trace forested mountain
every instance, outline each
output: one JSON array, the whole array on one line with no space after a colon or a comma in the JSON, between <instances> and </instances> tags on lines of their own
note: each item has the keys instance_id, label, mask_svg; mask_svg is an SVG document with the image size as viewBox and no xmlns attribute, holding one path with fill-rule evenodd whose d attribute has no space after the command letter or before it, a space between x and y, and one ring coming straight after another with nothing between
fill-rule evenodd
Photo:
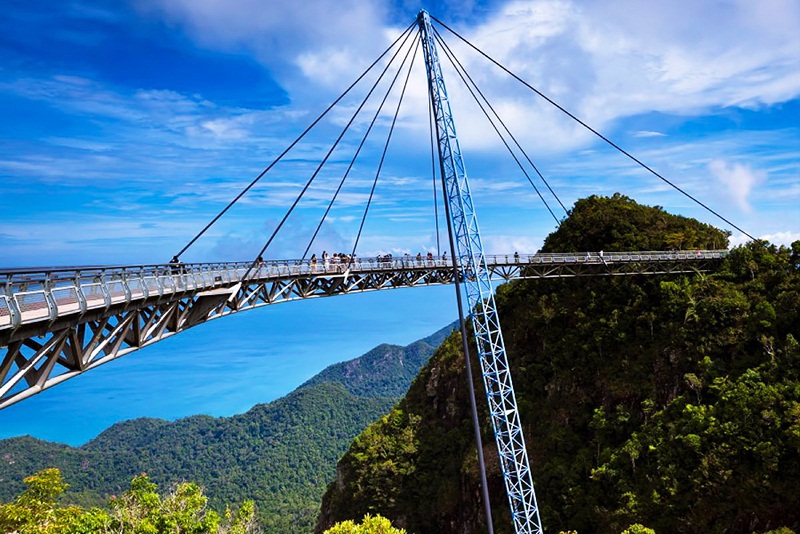
<instances>
[{"instance_id":1,"label":"forested mountain","mask_svg":"<svg viewBox=\"0 0 800 534\"><path fill-rule=\"evenodd\" d=\"M358 358L332 365L313 377L301 387L327 382L342 384L348 391L355 395L389 397L402 397L417 374L420 368L432 356L432 349L438 347L457 326L456 322L441 329L430 336L403 347L395 345L382 344Z\"/></svg>"},{"instance_id":2,"label":"forested mountain","mask_svg":"<svg viewBox=\"0 0 800 534\"><path fill-rule=\"evenodd\" d=\"M800 241L787 248L756 242L733 250L716 273L659 277L609 277L516 281L499 287L497 301L544 527L549 532L567 531L617 533L636 523L660 532L764 532L783 527L798 529L800 520ZM317 531L337 521L377 512L413 533L485 533L485 520L479 498L479 479L460 341L455 333L436 352L398 405L358 436L337 466L337 477L325 493ZM618 194L611 198L593 197L577 202L559 229L545 241L544 251L697 248L726 247L728 235L707 225L638 204ZM512 532L508 507L483 394L478 394L496 534ZM480 381L477 363L473 362L475 381Z\"/></svg>"},{"instance_id":3,"label":"forested mountain","mask_svg":"<svg viewBox=\"0 0 800 534\"><path fill-rule=\"evenodd\" d=\"M177 481L191 481L203 487L211 505L222 512L226 505L250 499L255 501L261 524L269 533L310 532L315 524L320 498L326 484L334 475L335 463L355 436L370 423L388 411L405 391L415 375L452 328L448 326L429 337L406 346L381 345L360 358L331 366L289 395L268 404L257 405L245 414L224 418L194 416L172 422L143 418L115 424L88 443L77 448L27 437L0 440L0 501L9 501L23 490L22 479L45 468L58 467L70 486L63 498L67 502L84 505L105 505L110 494L120 494L129 487L133 477L145 472L153 482L167 488Z\"/></svg>"}]
</instances>

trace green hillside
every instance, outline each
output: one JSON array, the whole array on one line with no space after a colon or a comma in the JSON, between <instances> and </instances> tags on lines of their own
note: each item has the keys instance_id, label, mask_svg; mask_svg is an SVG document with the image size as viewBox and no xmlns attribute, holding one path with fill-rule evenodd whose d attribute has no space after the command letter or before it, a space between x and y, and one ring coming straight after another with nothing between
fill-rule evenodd
<instances>
[{"instance_id":1,"label":"green hillside","mask_svg":"<svg viewBox=\"0 0 800 534\"><path fill-rule=\"evenodd\" d=\"M613 277L518 281L499 287L497 301L545 531L619 533L637 522L659 532L765 532L781 527L798 528L800 520L800 241L788 249L759 242L734 249L717 273L664 277ZM337 467L337 476L325 494L317 532L336 521L378 513L414 533L468 534L486 531L479 496L477 457L473 438L460 340L453 334L424 367L399 405L357 437ZM728 235L707 225L617 197L579 200L560 229L546 239L545 251L725 247ZM509 512L483 396L479 394L495 532L511 533Z\"/></svg>"},{"instance_id":2,"label":"green hillside","mask_svg":"<svg viewBox=\"0 0 800 534\"><path fill-rule=\"evenodd\" d=\"M22 479L46 468L58 467L70 486L63 498L67 503L103 506L109 495L123 493L136 475L146 472L152 481L166 488L178 481L192 481L203 487L213 507L221 511L229 504L250 499L255 500L261 525L270 533L311 532L315 523L321 495L328 481L333 477L335 464L354 437L370 423L388 411L405 391L413 378L431 355L439 342L453 329L452 325L429 337L406 346L381 345L360 358L330 367L290 394L269 404L257 405L244 414L223 418L194 416L172 422L145 418L122 422L114 425L83 446L75 447L23 437L0 441L0 501L9 501L23 490Z\"/></svg>"},{"instance_id":3,"label":"green hillside","mask_svg":"<svg viewBox=\"0 0 800 534\"><path fill-rule=\"evenodd\" d=\"M402 397L421 367L432 356L432 348L438 347L456 327L455 323L443 328L431 335L404 347L386 344L382 344L356 359L331 365L301 386L302 387L328 382L341 384L354 395L365 396Z\"/></svg>"}]
</instances>

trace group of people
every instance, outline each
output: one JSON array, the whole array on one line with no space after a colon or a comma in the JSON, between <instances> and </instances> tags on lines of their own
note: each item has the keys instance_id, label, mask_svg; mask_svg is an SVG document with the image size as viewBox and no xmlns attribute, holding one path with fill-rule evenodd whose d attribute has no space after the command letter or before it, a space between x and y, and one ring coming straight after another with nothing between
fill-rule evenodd
<instances>
[{"instance_id":1,"label":"group of people","mask_svg":"<svg viewBox=\"0 0 800 534\"><path fill-rule=\"evenodd\" d=\"M334 253L330 256L326 250L321 253L321 260L326 268L331 264L340 265L349 265L356 261L356 254ZM312 269L316 269L318 261L316 254L314 252L310 259Z\"/></svg>"},{"instance_id":2,"label":"group of people","mask_svg":"<svg viewBox=\"0 0 800 534\"><path fill-rule=\"evenodd\" d=\"M325 250L318 259L316 253L312 254L309 260L312 270L316 270L317 266L321 262L326 269L332 265L346 267L356 262L357 254L336 253L330 254ZM425 262L432 264L435 258L431 252L428 252L424 258L421 252L414 257L406 253L402 261L405 265L410 265L415 262L418 264ZM377 255L376 261L382 263L391 263L394 259L391 253L384 255ZM264 261L260 255L255 263L259 266L263 265ZM447 261L447 254L445 251L441 257L441 261Z\"/></svg>"},{"instance_id":3,"label":"group of people","mask_svg":"<svg viewBox=\"0 0 800 534\"><path fill-rule=\"evenodd\" d=\"M422 264L424 260L429 265L434 263L435 258L431 252L427 252L426 256L423 258L422 254L418 253L413 259L407 252L404 256L404 264L411 264L413 260L417 264ZM448 253L444 252L441 257L442 262L447 260L447 254Z\"/></svg>"},{"instance_id":4,"label":"group of people","mask_svg":"<svg viewBox=\"0 0 800 534\"><path fill-rule=\"evenodd\" d=\"M329 256L326 250L321 254L321 260L326 268L330 265L344 265L348 266L356 261L356 254L335 253ZM424 256L419 252L414 258L407 252L402 259L404 264L409 265L415 262L418 264L428 263L426 264L433 264L435 258L431 251ZM395 259L391 253L383 255L379 255L375 258L378 263L392 263ZM310 261L313 270L315 269L319 261L316 254L312 254ZM447 261L447 254L445 251L441 257L442 262Z\"/></svg>"}]
</instances>

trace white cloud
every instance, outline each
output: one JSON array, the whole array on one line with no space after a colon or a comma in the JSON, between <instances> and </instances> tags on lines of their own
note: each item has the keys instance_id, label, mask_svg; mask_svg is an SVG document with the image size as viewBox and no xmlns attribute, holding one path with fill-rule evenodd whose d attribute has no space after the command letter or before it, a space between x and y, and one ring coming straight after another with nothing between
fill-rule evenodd
<instances>
[{"instance_id":1,"label":"white cloud","mask_svg":"<svg viewBox=\"0 0 800 534\"><path fill-rule=\"evenodd\" d=\"M633 134L634 137L643 138L660 137L664 137L667 135L661 132L651 131L638 131Z\"/></svg>"},{"instance_id":2,"label":"white cloud","mask_svg":"<svg viewBox=\"0 0 800 534\"><path fill-rule=\"evenodd\" d=\"M800 10L796 2L768 2L753 10L753 3L745 1L718 3L683 0L657 3L613 0L590 2L548 0L537 2L511 2L483 25L465 33L474 43L557 101L601 130L618 117L654 111L670 113L692 113L704 108L733 105L761 105L779 102L800 94L800 31ZM517 104L518 112L526 116L529 123L547 131L553 130L554 120L531 105ZM471 54L467 68L477 67L479 61ZM490 80L482 71L480 78ZM552 142L562 141L557 135Z\"/></svg>"},{"instance_id":3,"label":"white cloud","mask_svg":"<svg viewBox=\"0 0 800 534\"><path fill-rule=\"evenodd\" d=\"M757 107L791 99L800 93L800 3L793 0L728 0L724 2L688 0L643 3L638 0L516 0L500 6L478 24L457 28L466 38L600 131L607 131L618 118L655 111L682 115L727 106ZM268 7L258 0L139 0L140 11L177 25L201 45L224 50L247 50L261 60L288 91L295 107L306 102L324 102L354 79L411 20L391 20L387 4L373 0L346 0L272 1ZM592 136L473 52L441 27L442 34L515 134L539 152L585 147ZM470 97L452 72L445 72L463 147L469 150L497 149L500 142L488 134L484 117L469 104ZM420 132L427 129L425 83L417 83L408 93L404 125ZM447 22L449 13L432 13ZM658 135L644 130L640 136ZM445 71L448 64L440 50ZM415 78L425 77L420 68Z\"/></svg>"},{"instance_id":4,"label":"white cloud","mask_svg":"<svg viewBox=\"0 0 800 534\"><path fill-rule=\"evenodd\" d=\"M296 67L310 51L315 50L326 57L360 58L364 52L383 48L383 27L379 22L383 19L385 6L382 2L359 0L306 0L302 2L291 0L272 0L267 3L260 0L138 0L137 5L142 12L165 19L180 26L197 42L207 47L232 51L247 50L272 69L290 76L286 69Z\"/></svg>"},{"instance_id":5,"label":"white cloud","mask_svg":"<svg viewBox=\"0 0 800 534\"><path fill-rule=\"evenodd\" d=\"M754 170L748 165L737 163L730 164L723 160L716 159L709 162L709 169L713 176L725 187L725 191L741 210L748 212L752 210L749 201L749 197L754 187L766 182L766 173Z\"/></svg>"},{"instance_id":6,"label":"white cloud","mask_svg":"<svg viewBox=\"0 0 800 534\"><path fill-rule=\"evenodd\" d=\"M495 254L513 254L515 251L521 254L534 253L540 249L543 242L543 238L538 238L522 235L486 235L482 240L485 252L490 255Z\"/></svg>"},{"instance_id":7,"label":"white cloud","mask_svg":"<svg viewBox=\"0 0 800 534\"><path fill-rule=\"evenodd\" d=\"M201 128L212 133L217 139L232 140L240 140L246 138L250 131L246 127L241 118L222 118L206 121L201 123ZM187 133L198 133L199 131L196 127L192 127L187 130ZM250 122L248 119L246 122Z\"/></svg>"},{"instance_id":8,"label":"white cloud","mask_svg":"<svg viewBox=\"0 0 800 534\"><path fill-rule=\"evenodd\" d=\"M758 238L767 241L772 244L778 245L789 246L794 242L800 240L800 232L796 231L781 231L770 234L759 235ZM742 245L750 241L748 237L740 233L731 236L729 240L730 242L730 247Z\"/></svg>"},{"instance_id":9,"label":"white cloud","mask_svg":"<svg viewBox=\"0 0 800 534\"><path fill-rule=\"evenodd\" d=\"M781 232L777 232L777 233L760 236L760 238L768 241L775 244L780 245L788 246L792 243L796 241L800 240L800 232L794 231L785 231Z\"/></svg>"}]
</instances>

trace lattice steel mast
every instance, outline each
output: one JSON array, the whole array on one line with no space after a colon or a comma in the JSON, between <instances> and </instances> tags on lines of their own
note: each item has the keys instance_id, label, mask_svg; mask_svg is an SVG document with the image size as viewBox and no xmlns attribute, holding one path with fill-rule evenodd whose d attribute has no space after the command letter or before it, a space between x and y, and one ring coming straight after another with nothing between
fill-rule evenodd
<instances>
[{"instance_id":1,"label":"lattice steel mast","mask_svg":"<svg viewBox=\"0 0 800 534\"><path fill-rule=\"evenodd\" d=\"M489 272L484 254L464 163L460 149L428 13L423 10L417 15L425 57L430 96L435 117L442 176L451 225L450 240L454 241L455 265L464 281L493 429L514 526L516 533L530 534L543 532L535 496L532 478L501 330L497 314Z\"/></svg>"}]
</instances>

